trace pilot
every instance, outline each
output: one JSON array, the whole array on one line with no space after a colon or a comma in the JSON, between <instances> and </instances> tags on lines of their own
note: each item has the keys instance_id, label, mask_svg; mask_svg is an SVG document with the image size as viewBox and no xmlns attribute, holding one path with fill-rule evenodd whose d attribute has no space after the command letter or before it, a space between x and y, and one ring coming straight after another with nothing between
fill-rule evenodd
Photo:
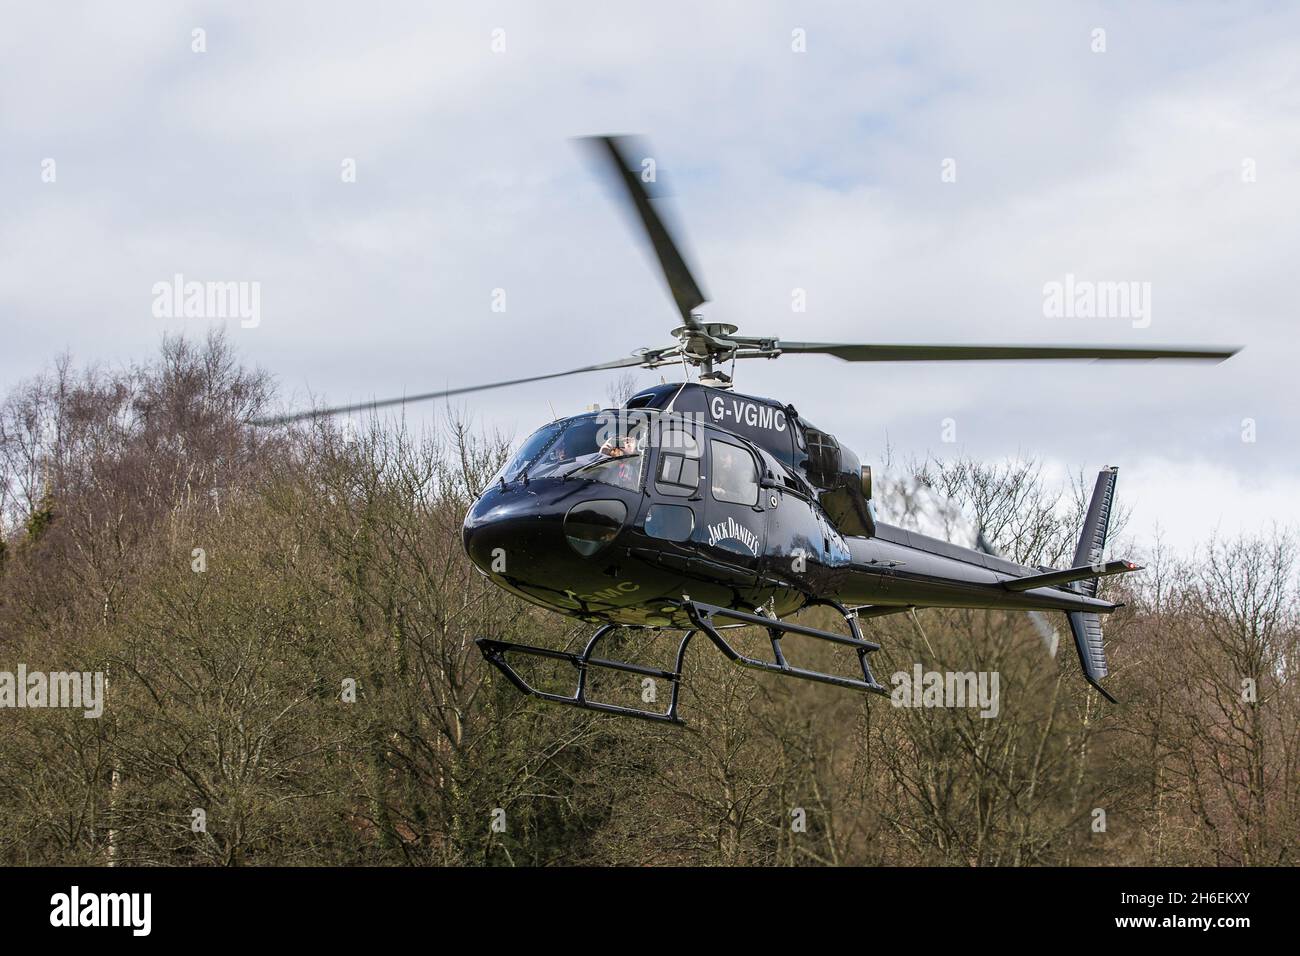
<instances>
[{"instance_id":1,"label":"pilot","mask_svg":"<svg viewBox=\"0 0 1300 956\"><path fill-rule=\"evenodd\" d=\"M614 472L615 484L625 487L630 487L635 483L638 473L629 460L627 460L639 454L639 444L637 438L630 436L626 436L617 441L612 437L605 440L599 450L599 455L614 459L621 459Z\"/></svg>"},{"instance_id":2,"label":"pilot","mask_svg":"<svg viewBox=\"0 0 1300 956\"><path fill-rule=\"evenodd\" d=\"M599 450L602 455L615 458L635 455L639 452L637 439L631 436L626 436L617 442L612 438L606 439Z\"/></svg>"}]
</instances>

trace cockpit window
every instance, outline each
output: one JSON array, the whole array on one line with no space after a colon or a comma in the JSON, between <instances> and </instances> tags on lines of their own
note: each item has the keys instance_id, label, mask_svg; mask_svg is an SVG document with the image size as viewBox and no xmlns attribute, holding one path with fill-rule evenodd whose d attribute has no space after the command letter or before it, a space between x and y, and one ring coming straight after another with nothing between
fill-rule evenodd
<instances>
[{"instance_id":1,"label":"cockpit window","mask_svg":"<svg viewBox=\"0 0 1300 956\"><path fill-rule=\"evenodd\" d=\"M502 480L511 482L518 478L529 463L559 434L563 431L567 423L563 421L557 421L542 427L532 434L493 479L492 483Z\"/></svg>"},{"instance_id":2,"label":"cockpit window","mask_svg":"<svg viewBox=\"0 0 1300 956\"><path fill-rule=\"evenodd\" d=\"M675 453L691 458L698 458L702 455L694 424L688 420L670 416L662 416L659 420L658 445L663 451Z\"/></svg>"},{"instance_id":3,"label":"cockpit window","mask_svg":"<svg viewBox=\"0 0 1300 956\"><path fill-rule=\"evenodd\" d=\"M660 420L658 443L660 449L655 487L662 494L680 497L689 497L696 494L700 479L700 466L701 450L694 426L690 421L664 415Z\"/></svg>"},{"instance_id":4,"label":"cockpit window","mask_svg":"<svg viewBox=\"0 0 1300 956\"><path fill-rule=\"evenodd\" d=\"M639 488L648 421L645 415L607 411L571 418L548 426L531 437L502 474L507 482L525 476L529 479L574 477L603 482L630 489Z\"/></svg>"}]
</instances>

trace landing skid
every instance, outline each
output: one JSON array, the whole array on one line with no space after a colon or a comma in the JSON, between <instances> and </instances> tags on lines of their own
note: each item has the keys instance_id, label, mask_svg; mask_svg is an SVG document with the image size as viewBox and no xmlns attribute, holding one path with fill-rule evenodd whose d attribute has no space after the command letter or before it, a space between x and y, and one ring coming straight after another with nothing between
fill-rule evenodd
<instances>
[{"instance_id":1,"label":"landing skid","mask_svg":"<svg viewBox=\"0 0 1300 956\"><path fill-rule=\"evenodd\" d=\"M620 626L612 624L601 625L580 654L485 638L475 640L486 660L498 668L520 692L546 701L605 713L679 725L686 723L677 715L684 657L693 636L700 631L730 660L745 667L857 690L888 695L888 690L875 680L866 657L881 646L863 638L858 623L859 612L867 616L904 610L869 608L850 610L834 601L815 602L835 609L846 621L851 637L763 615L688 600L681 603L693 626L680 640L673 671L592 656L601 639ZM655 711L591 700L587 697L588 675L592 669L614 670L669 681L672 691L666 711ZM863 677L844 677L792 666L786 661L779 641L791 632L855 648ZM571 696L544 691L530 685L507 660L509 653L566 661L577 669L577 688ZM747 656L732 646L720 633L719 621L760 626L768 631L774 658L770 661Z\"/></svg>"}]
</instances>

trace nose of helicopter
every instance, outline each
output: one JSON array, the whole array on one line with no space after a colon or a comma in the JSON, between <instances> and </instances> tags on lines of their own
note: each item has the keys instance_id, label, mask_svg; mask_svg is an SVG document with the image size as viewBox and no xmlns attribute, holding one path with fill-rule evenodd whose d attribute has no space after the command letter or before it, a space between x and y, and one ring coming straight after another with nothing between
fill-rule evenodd
<instances>
[{"instance_id":1,"label":"nose of helicopter","mask_svg":"<svg viewBox=\"0 0 1300 956\"><path fill-rule=\"evenodd\" d=\"M512 501L500 495L486 495L476 502L467 515L462 528L462 542L468 556L479 569L492 576L499 576L525 570L523 566L544 541L546 536L541 527L545 520L521 500Z\"/></svg>"},{"instance_id":2,"label":"nose of helicopter","mask_svg":"<svg viewBox=\"0 0 1300 956\"><path fill-rule=\"evenodd\" d=\"M574 481L569 488L555 495L492 491L480 498L468 512L462 528L462 543L472 562L489 576L518 585L524 584L549 588L573 586L566 582L590 572L589 561L609 545L627 522L628 508L620 499L590 499Z\"/></svg>"}]
</instances>

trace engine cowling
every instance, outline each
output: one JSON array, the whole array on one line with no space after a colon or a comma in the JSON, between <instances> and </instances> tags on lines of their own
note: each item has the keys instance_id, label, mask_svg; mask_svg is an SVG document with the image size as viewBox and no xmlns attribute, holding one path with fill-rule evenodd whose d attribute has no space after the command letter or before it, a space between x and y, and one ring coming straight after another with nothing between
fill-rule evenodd
<instances>
[{"instance_id":1,"label":"engine cowling","mask_svg":"<svg viewBox=\"0 0 1300 956\"><path fill-rule=\"evenodd\" d=\"M872 536L875 532L875 521L869 504L870 488L870 469L862 466L856 454L850 449L842 445L830 434L805 424L803 431L806 448L805 471L809 479L819 490L819 501L834 525L843 534L857 536Z\"/></svg>"}]
</instances>

